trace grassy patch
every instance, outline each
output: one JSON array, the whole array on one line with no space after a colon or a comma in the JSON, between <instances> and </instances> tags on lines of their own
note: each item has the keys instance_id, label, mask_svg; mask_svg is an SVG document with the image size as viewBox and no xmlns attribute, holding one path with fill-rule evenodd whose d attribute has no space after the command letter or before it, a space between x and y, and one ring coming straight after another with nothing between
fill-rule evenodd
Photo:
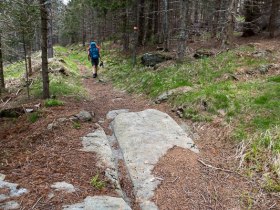
<instances>
[{"instance_id":1,"label":"grassy patch","mask_svg":"<svg viewBox=\"0 0 280 210\"><path fill-rule=\"evenodd\" d=\"M4 76L5 80L11 79L15 79L23 77L23 76L25 73L25 65L24 61L19 61L4 67Z\"/></svg>"},{"instance_id":2,"label":"grassy patch","mask_svg":"<svg viewBox=\"0 0 280 210\"><path fill-rule=\"evenodd\" d=\"M36 112L32 112L34 113L30 113L28 116L28 118L31 123L35 123L40 117L40 113Z\"/></svg>"},{"instance_id":3,"label":"grassy patch","mask_svg":"<svg viewBox=\"0 0 280 210\"><path fill-rule=\"evenodd\" d=\"M99 190L100 190L105 187L105 182L99 179L99 175L97 174L93 177L92 178L90 182L91 185L95 188Z\"/></svg>"},{"instance_id":4,"label":"grassy patch","mask_svg":"<svg viewBox=\"0 0 280 210\"><path fill-rule=\"evenodd\" d=\"M81 128L81 126L80 122L75 122L75 120L72 124L73 128L77 129L77 130Z\"/></svg>"},{"instance_id":5,"label":"grassy patch","mask_svg":"<svg viewBox=\"0 0 280 210\"><path fill-rule=\"evenodd\" d=\"M48 107L59 106L63 106L64 104L62 101L54 99L47 99L45 102L45 106Z\"/></svg>"}]
</instances>

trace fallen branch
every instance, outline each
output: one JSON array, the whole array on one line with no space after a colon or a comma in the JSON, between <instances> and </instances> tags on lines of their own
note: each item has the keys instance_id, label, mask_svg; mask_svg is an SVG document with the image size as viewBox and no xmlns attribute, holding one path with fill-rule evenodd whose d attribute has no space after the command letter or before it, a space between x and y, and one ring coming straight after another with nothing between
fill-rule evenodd
<instances>
[{"instance_id":1,"label":"fallen branch","mask_svg":"<svg viewBox=\"0 0 280 210\"><path fill-rule=\"evenodd\" d=\"M18 89L17 93L16 91L16 96L17 96L22 89Z\"/></svg>"},{"instance_id":2,"label":"fallen branch","mask_svg":"<svg viewBox=\"0 0 280 210\"><path fill-rule=\"evenodd\" d=\"M203 165L207 167L211 168L215 170L218 170L230 173L234 173L239 175L242 176L242 175L237 172L230 170L222 168L220 168L213 166L209 164L207 164L201 160L199 158L198 161L199 162Z\"/></svg>"},{"instance_id":3,"label":"fallen branch","mask_svg":"<svg viewBox=\"0 0 280 210\"><path fill-rule=\"evenodd\" d=\"M33 79L30 84L29 83L28 87L31 87L34 81Z\"/></svg>"},{"instance_id":4,"label":"fallen branch","mask_svg":"<svg viewBox=\"0 0 280 210\"><path fill-rule=\"evenodd\" d=\"M43 197L42 195L36 202L31 209L34 209L35 207Z\"/></svg>"},{"instance_id":5,"label":"fallen branch","mask_svg":"<svg viewBox=\"0 0 280 210\"><path fill-rule=\"evenodd\" d=\"M9 98L2 106L3 107L13 98Z\"/></svg>"},{"instance_id":6,"label":"fallen branch","mask_svg":"<svg viewBox=\"0 0 280 210\"><path fill-rule=\"evenodd\" d=\"M167 183L174 183L179 177L178 176L172 181L167 181Z\"/></svg>"}]
</instances>

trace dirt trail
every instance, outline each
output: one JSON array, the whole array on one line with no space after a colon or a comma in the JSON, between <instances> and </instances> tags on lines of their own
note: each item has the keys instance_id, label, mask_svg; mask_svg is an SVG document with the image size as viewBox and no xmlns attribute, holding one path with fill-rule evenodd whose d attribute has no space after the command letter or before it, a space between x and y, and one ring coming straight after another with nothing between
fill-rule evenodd
<instances>
[{"instance_id":1,"label":"dirt trail","mask_svg":"<svg viewBox=\"0 0 280 210\"><path fill-rule=\"evenodd\" d=\"M106 180L103 169L96 167L97 160L94 155L80 151L82 146L79 138L96 129L95 122L102 126L108 136L113 133L109 128L110 120L106 120L106 115L110 110L125 109L132 111L140 111L150 108L156 109L169 114L178 124L183 122L171 109L167 104L155 104L142 96L131 95L125 92L114 89L110 83L102 81L102 70L96 80L90 77L91 71L81 65L80 70L84 76L83 82L90 97L86 100L78 102L64 98L65 106L50 108L43 110L44 116L31 125L25 116L20 117L16 122L0 119L4 126L0 133L0 146L2 151L0 158L0 172L7 175L6 179L28 189L29 193L15 199L21 204L22 209L61 209L62 205L80 202L87 196L102 195L116 195L109 182L103 190L96 190L88 183L95 174L100 174L101 179ZM199 155L180 148L173 148L160 160L154 170L154 174L162 181L155 193L154 200L160 210L171 209L243 209L246 204L262 209L278 206L261 194L256 202L253 198L251 182L233 172L235 165L235 146L230 144L227 135L229 128L225 127L218 119L211 124L186 122L189 126L193 133L194 140L200 151ZM47 125L60 117L69 117L83 109L95 113L93 122L80 124L80 129L75 129L72 124L68 122L52 131L46 131ZM72 194L53 192L50 186L57 181L65 181L73 184L80 190ZM121 183L121 187L127 193L131 192L132 188L131 184L124 179ZM38 103L37 100L31 103ZM50 197L51 192L54 196Z\"/></svg>"}]
</instances>

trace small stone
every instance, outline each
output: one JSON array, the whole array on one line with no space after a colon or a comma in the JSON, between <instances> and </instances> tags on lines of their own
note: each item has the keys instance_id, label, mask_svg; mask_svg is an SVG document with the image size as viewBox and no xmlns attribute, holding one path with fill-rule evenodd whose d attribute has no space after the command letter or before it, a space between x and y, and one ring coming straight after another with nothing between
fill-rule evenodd
<instances>
[{"instance_id":1,"label":"small stone","mask_svg":"<svg viewBox=\"0 0 280 210\"><path fill-rule=\"evenodd\" d=\"M24 110L28 113L30 113L34 111L34 109L30 109L28 108Z\"/></svg>"},{"instance_id":2,"label":"small stone","mask_svg":"<svg viewBox=\"0 0 280 210\"><path fill-rule=\"evenodd\" d=\"M93 197L87 197L85 200L85 209L90 210L114 210L118 209L125 210L131 210L131 209L128 205L122 198L106 196L95 196Z\"/></svg>"},{"instance_id":3,"label":"small stone","mask_svg":"<svg viewBox=\"0 0 280 210\"><path fill-rule=\"evenodd\" d=\"M217 111L220 115L224 117L225 115L226 117L226 113L225 110L222 109Z\"/></svg>"},{"instance_id":4,"label":"small stone","mask_svg":"<svg viewBox=\"0 0 280 210\"><path fill-rule=\"evenodd\" d=\"M17 202L13 201L9 201L3 204L0 204L0 209L7 210L19 209L20 207L20 206Z\"/></svg>"},{"instance_id":5,"label":"small stone","mask_svg":"<svg viewBox=\"0 0 280 210\"><path fill-rule=\"evenodd\" d=\"M166 91L161 94L156 98L155 103L159 104L160 103L163 101L165 101L171 96L175 94L183 94L189 92L193 90L193 88L189 86L182 86L184 87L180 87L170 90Z\"/></svg>"},{"instance_id":6,"label":"small stone","mask_svg":"<svg viewBox=\"0 0 280 210\"><path fill-rule=\"evenodd\" d=\"M78 113L80 114L75 115L79 120L84 121L91 121L93 116L92 115L90 112L83 110Z\"/></svg>"},{"instance_id":7,"label":"small stone","mask_svg":"<svg viewBox=\"0 0 280 210\"><path fill-rule=\"evenodd\" d=\"M0 181L4 181L4 180L6 176L6 175L0 173Z\"/></svg>"},{"instance_id":8,"label":"small stone","mask_svg":"<svg viewBox=\"0 0 280 210\"><path fill-rule=\"evenodd\" d=\"M54 193L49 193L48 196L49 199L52 199L54 197Z\"/></svg>"},{"instance_id":9,"label":"small stone","mask_svg":"<svg viewBox=\"0 0 280 210\"><path fill-rule=\"evenodd\" d=\"M47 129L50 130L51 130L58 127L58 124L55 122L53 123L48 124Z\"/></svg>"},{"instance_id":10,"label":"small stone","mask_svg":"<svg viewBox=\"0 0 280 210\"><path fill-rule=\"evenodd\" d=\"M69 193L74 192L76 191L73 185L65 182L58 182L54 183L52 186L51 184L51 188L53 188L57 191L64 191Z\"/></svg>"},{"instance_id":11,"label":"small stone","mask_svg":"<svg viewBox=\"0 0 280 210\"><path fill-rule=\"evenodd\" d=\"M62 123L67 121L67 118L61 118L57 119L58 122Z\"/></svg>"},{"instance_id":12,"label":"small stone","mask_svg":"<svg viewBox=\"0 0 280 210\"><path fill-rule=\"evenodd\" d=\"M28 191L27 189L21 188L20 188L18 184L8 182L4 181L1 181L0 179L0 189L3 188L7 188L9 190L9 194L8 195L2 194L0 194L0 201L4 200L8 198L22 196L20 195L27 193Z\"/></svg>"}]
</instances>

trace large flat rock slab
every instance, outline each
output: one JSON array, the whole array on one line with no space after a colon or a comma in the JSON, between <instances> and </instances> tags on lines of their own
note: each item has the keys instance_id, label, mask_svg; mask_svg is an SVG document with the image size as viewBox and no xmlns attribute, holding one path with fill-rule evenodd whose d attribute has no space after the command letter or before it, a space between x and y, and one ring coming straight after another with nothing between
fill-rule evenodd
<instances>
[{"instance_id":1,"label":"large flat rock slab","mask_svg":"<svg viewBox=\"0 0 280 210\"><path fill-rule=\"evenodd\" d=\"M83 203L80 203L63 207L63 210L131 210L131 209L128 205L123 199L118 197L102 196L98 196L90 197L90 196L86 198Z\"/></svg>"},{"instance_id":2,"label":"large flat rock slab","mask_svg":"<svg viewBox=\"0 0 280 210\"><path fill-rule=\"evenodd\" d=\"M140 202L141 209L157 209L156 205L149 200L153 197L155 189L160 182L152 174L152 170L162 156L171 148L175 146L185 148L197 153L198 151L193 141L189 138L187 133L168 115L157 110L149 109L141 112L137 112L122 113L117 116L112 123L112 128L121 148L128 170L134 186L134 190L136 195L136 199Z\"/></svg>"}]
</instances>

